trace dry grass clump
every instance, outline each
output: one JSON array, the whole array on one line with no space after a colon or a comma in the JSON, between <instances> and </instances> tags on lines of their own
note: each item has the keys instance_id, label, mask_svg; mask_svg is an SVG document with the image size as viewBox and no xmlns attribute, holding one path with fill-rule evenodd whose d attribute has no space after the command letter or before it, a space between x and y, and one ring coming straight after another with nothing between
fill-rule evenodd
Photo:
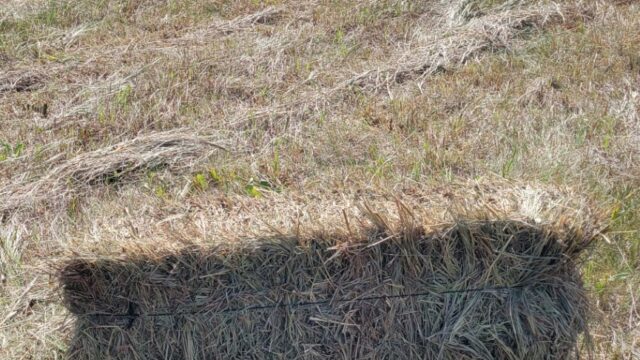
<instances>
[{"instance_id":1,"label":"dry grass clump","mask_svg":"<svg viewBox=\"0 0 640 360\"><path fill-rule=\"evenodd\" d=\"M7 92L15 92L32 91L40 88L44 86L44 77L43 75L33 71L7 71L9 72L0 73L0 94Z\"/></svg>"},{"instance_id":2,"label":"dry grass clump","mask_svg":"<svg viewBox=\"0 0 640 360\"><path fill-rule=\"evenodd\" d=\"M32 206L41 203L54 203L59 199L83 192L83 190L97 184L110 184L119 183L147 170L164 168L187 169L199 160L206 159L215 151L226 150L221 144L221 139L215 139L211 136L199 136L179 129L165 132L154 133L121 142L111 146L82 154L54 166L42 177L31 182L22 182L11 184L0 191L0 213Z\"/></svg>"},{"instance_id":3,"label":"dry grass clump","mask_svg":"<svg viewBox=\"0 0 640 360\"><path fill-rule=\"evenodd\" d=\"M516 40L532 29L540 29L561 23L566 24L587 18L589 13L587 8L574 6L559 6L555 4L543 5L538 4L534 6L502 10L476 17L471 17L469 21L450 27L439 28L435 36L432 31L425 31L416 36L421 38L418 44L409 48L398 57L391 58L386 66L377 65L376 69L368 70L351 79L346 84L375 89L383 89L394 83L401 83L437 73L459 66L486 51L497 51L511 48Z\"/></svg>"},{"instance_id":4,"label":"dry grass clump","mask_svg":"<svg viewBox=\"0 0 640 360\"><path fill-rule=\"evenodd\" d=\"M99 105L111 97L115 96L119 93L124 93L132 89L133 80L154 64L152 63L144 66L140 66L123 74L119 71L111 75L104 79L81 84L74 84L73 87L82 88L74 95L69 104L64 105L46 121L42 123L42 128L49 130L61 127L76 127L82 125L87 122L88 119L71 121L74 117L80 117L84 114L89 114L95 112Z\"/></svg>"},{"instance_id":5,"label":"dry grass clump","mask_svg":"<svg viewBox=\"0 0 640 360\"><path fill-rule=\"evenodd\" d=\"M270 6L251 14L240 16L234 19L217 24L213 24L203 29L200 29L194 33L186 33L186 39L195 38L200 38L208 36L214 36L217 34L222 34L227 35L237 31L252 29L255 24L265 24L276 20L279 15L281 15L284 9L281 7L276 7Z\"/></svg>"},{"instance_id":6,"label":"dry grass clump","mask_svg":"<svg viewBox=\"0 0 640 360\"><path fill-rule=\"evenodd\" d=\"M234 243L220 243L207 247L192 247L176 252L159 251L150 247L126 258L67 261L60 275L65 305L76 317L76 327L68 354L73 359L114 358L135 359L142 357L173 359L249 358L318 359L332 358L529 359L563 359L576 352L578 335L587 330L588 302L576 266L580 254L592 240L591 234L571 229L552 229L532 223L504 220L461 221L428 233L417 218L404 217L396 224L375 213L368 213L375 226L338 233L317 233L311 236L252 239Z\"/></svg>"}]
</instances>

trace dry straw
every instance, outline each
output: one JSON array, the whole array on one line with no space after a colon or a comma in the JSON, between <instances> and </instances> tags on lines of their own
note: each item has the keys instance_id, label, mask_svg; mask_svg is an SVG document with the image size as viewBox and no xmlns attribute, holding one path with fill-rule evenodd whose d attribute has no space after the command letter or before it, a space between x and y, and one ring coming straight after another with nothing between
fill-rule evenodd
<instances>
[{"instance_id":1,"label":"dry straw","mask_svg":"<svg viewBox=\"0 0 640 360\"><path fill-rule=\"evenodd\" d=\"M36 72L32 71L18 72L20 71L8 71L6 72L0 72L0 95L9 92L15 92L32 91L40 88L44 86L43 79L44 81L44 76Z\"/></svg>"},{"instance_id":2,"label":"dry straw","mask_svg":"<svg viewBox=\"0 0 640 360\"><path fill-rule=\"evenodd\" d=\"M215 152L226 149L221 145L224 141L211 135L207 136L199 136L190 131L180 129L168 131L152 133L79 155L51 167L45 175L31 182L20 179L0 190L0 213L13 211L38 205L55 203L59 199L81 194L96 184L121 182L136 177L148 170L163 168L186 169Z\"/></svg>"},{"instance_id":3,"label":"dry straw","mask_svg":"<svg viewBox=\"0 0 640 360\"><path fill-rule=\"evenodd\" d=\"M557 219L555 223L515 217L507 220L492 210L467 212L464 218L435 226L434 218L424 218L411 207L397 200L398 213L393 218L364 205L357 219L345 217L347 225L330 230L186 246L179 250L158 250L155 243L128 255L68 260L60 272L65 304L76 318L76 329L70 345L69 356L76 359L112 358L129 359L396 359L563 359L581 352L577 341L587 328L589 307L578 269L581 253L589 246L596 232L590 227ZM479 204L488 199L475 198Z\"/></svg>"},{"instance_id":4,"label":"dry straw","mask_svg":"<svg viewBox=\"0 0 640 360\"><path fill-rule=\"evenodd\" d=\"M451 27L442 27L434 31L423 31L417 34L420 45L412 46L398 57L394 58L385 66L381 66L365 71L344 84L376 89L386 88L391 83L400 83L432 75L461 65L487 51L501 51L510 49L517 44L519 38L536 29L544 29L554 25L563 24L568 27L572 23L589 18L589 9L572 6L561 6L554 4L525 7L520 6L509 10L507 5L500 11L477 17L466 14L469 10L465 4L474 3L464 0L453 18L459 21L461 17L469 21L461 23L454 22Z\"/></svg>"}]
</instances>

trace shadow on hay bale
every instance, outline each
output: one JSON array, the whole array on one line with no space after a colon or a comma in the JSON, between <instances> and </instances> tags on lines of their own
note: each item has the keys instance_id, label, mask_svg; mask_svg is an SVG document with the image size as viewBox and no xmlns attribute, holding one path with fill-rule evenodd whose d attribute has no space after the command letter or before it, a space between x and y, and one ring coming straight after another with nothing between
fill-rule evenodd
<instances>
[{"instance_id":1,"label":"shadow on hay bale","mask_svg":"<svg viewBox=\"0 0 640 360\"><path fill-rule=\"evenodd\" d=\"M576 231L558 231L518 221L477 221L459 223L435 232L413 229L397 234L374 231L356 240L323 235L307 238L258 239L234 245L220 245L210 248L189 248L179 252L131 259L79 260L68 262L61 273L65 304L76 317L76 332L70 343L69 357L79 359L385 359L564 359L578 354L578 336L587 329L588 304L576 265L580 253L591 240Z\"/></svg>"}]
</instances>

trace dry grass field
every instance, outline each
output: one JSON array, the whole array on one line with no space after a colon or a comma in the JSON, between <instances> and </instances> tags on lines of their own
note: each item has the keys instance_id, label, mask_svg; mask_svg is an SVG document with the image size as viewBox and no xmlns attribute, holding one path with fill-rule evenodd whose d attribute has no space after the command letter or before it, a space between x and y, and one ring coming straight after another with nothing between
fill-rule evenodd
<instances>
[{"instance_id":1,"label":"dry grass field","mask_svg":"<svg viewBox=\"0 0 640 360\"><path fill-rule=\"evenodd\" d=\"M55 272L58 259L92 253L135 251L136 241L153 239L163 248L213 236L278 233L300 218L311 224L330 224L332 218L342 219L362 200L427 197L437 187L444 199L450 196L447 189L461 183L532 184L558 187L586 196L607 214L608 230L583 260L582 273L594 310L591 332L594 359L640 359L640 3L632 0L422 0L418 1L254 0L7 0L0 2L0 359L62 359L73 323L61 303Z\"/></svg>"}]
</instances>

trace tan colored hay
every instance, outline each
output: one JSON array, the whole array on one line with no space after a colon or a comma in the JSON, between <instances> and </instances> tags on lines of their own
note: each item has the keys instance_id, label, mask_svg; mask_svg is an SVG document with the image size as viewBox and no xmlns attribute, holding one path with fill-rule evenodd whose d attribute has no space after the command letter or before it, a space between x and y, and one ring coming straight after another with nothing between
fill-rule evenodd
<instances>
[{"instance_id":1,"label":"tan colored hay","mask_svg":"<svg viewBox=\"0 0 640 360\"><path fill-rule=\"evenodd\" d=\"M60 276L66 307L76 316L76 331L70 345L69 357L80 359L104 358L247 359L401 358L454 359L562 359L577 352L577 338L586 329L589 310L577 267L580 256L597 232L577 219L568 222L566 204L527 189L513 191L515 202L504 197L505 207L493 197L507 194L499 188L487 195L486 188L478 187L467 192L468 200L480 204L461 220L442 223L440 218L419 216L413 205L397 201L396 219L363 205L360 216L328 231L297 232L271 237L222 242L213 240L196 245L158 248L157 244L136 245L124 257L115 250L110 256L66 260ZM522 217L503 218L518 205ZM492 209L482 204L492 201ZM530 192L533 196L516 195Z\"/></svg>"},{"instance_id":2,"label":"tan colored hay","mask_svg":"<svg viewBox=\"0 0 640 360\"><path fill-rule=\"evenodd\" d=\"M589 18L589 9L572 6L560 6L556 4L549 4L511 9L507 6L500 7L496 12L475 18L471 17L469 21L461 24L456 23L451 27L446 27L435 29L424 29L422 44L412 47L400 56L390 59L386 66L377 66L358 75L343 84L375 89L384 89L391 83L401 83L437 73L453 67L459 66L485 52L509 49L521 35L532 29L544 29L553 25L580 21ZM466 12L464 4L461 8L456 8L456 12ZM462 16L458 13L455 17Z\"/></svg>"},{"instance_id":3,"label":"tan colored hay","mask_svg":"<svg viewBox=\"0 0 640 360\"><path fill-rule=\"evenodd\" d=\"M227 35L240 30L253 28L252 27L257 24L264 24L275 20L283 12L284 8L270 6L255 13L243 16L218 24L211 24L209 27L194 34L190 34L185 38L200 38L222 34Z\"/></svg>"},{"instance_id":4,"label":"tan colored hay","mask_svg":"<svg viewBox=\"0 0 640 360\"><path fill-rule=\"evenodd\" d=\"M0 190L0 213L31 207L35 205L51 204L62 198L81 193L94 184L121 182L150 169L167 167L177 169L187 169L199 160L205 159L214 152L225 148L221 146L222 140L211 136L199 136L190 131L179 129L163 132L152 133L80 155L53 166L39 179L29 182L20 179Z\"/></svg>"},{"instance_id":5,"label":"tan colored hay","mask_svg":"<svg viewBox=\"0 0 640 360\"><path fill-rule=\"evenodd\" d=\"M0 73L0 94L8 92L15 92L32 91L43 87L45 78L42 74L32 71L9 71Z\"/></svg>"}]
</instances>

